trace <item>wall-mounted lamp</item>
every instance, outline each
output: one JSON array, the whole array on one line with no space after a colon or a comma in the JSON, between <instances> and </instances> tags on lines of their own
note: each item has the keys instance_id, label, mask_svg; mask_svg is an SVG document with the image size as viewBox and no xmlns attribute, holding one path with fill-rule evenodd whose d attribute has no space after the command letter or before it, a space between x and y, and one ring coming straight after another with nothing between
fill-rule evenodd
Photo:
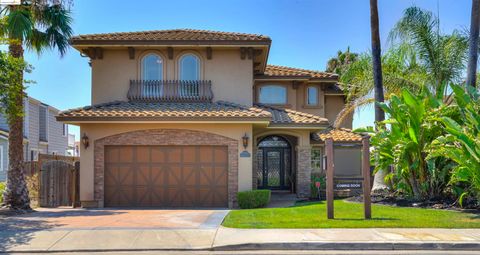
<instances>
[{"instance_id":1,"label":"wall-mounted lamp","mask_svg":"<svg viewBox=\"0 0 480 255\"><path fill-rule=\"evenodd\" d=\"M242 138L243 146L245 150L247 149L248 145L249 138L246 132L245 134Z\"/></svg>"},{"instance_id":2,"label":"wall-mounted lamp","mask_svg":"<svg viewBox=\"0 0 480 255\"><path fill-rule=\"evenodd\" d=\"M85 149L87 149L89 146L89 139L87 135L86 134L85 132L82 137L82 144L83 144Z\"/></svg>"}]
</instances>

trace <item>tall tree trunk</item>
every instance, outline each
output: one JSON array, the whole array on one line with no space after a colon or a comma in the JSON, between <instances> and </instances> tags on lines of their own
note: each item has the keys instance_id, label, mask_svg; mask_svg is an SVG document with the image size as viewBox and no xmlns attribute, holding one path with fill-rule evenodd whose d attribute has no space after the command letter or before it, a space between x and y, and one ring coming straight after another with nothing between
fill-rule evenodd
<instances>
[{"instance_id":1,"label":"tall tree trunk","mask_svg":"<svg viewBox=\"0 0 480 255\"><path fill-rule=\"evenodd\" d=\"M478 61L478 44L480 16L480 0L472 0L471 19L470 31L469 40L469 55L467 73L466 85L475 87L476 85L477 59Z\"/></svg>"},{"instance_id":2,"label":"tall tree trunk","mask_svg":"<svg viewBox=\"0 0 480 255\"><path fill-rule=\"evenodd\" d=\"M370 0L370 10L371 32L372 60L373 73L374 87L374 94L376 103L375 106L375 121L376 126L385 119L385 115L383 111L378 104L380 102L384 102L383 81L382 75L381 58L381 47L379 31L379 22L377 0ZM388 189L387 185L386 185L384 180L386 175L386 169L381 169L375 174L373 184L372 190L372 194L376 194L381 193Z\"/></svg>"},{"instance_id":3,"label":"tall tree trunk","mask_svg":"<svg viewBox=\"0 0 480 255\"><path fill-rule=\"evenodd\" d=\"M15 209L30 210L30 202L29 195L23 170L23 116L18 114L13 116L8 116L9 128L9 135L8 139L9 143L9 148L8 152L9 158L9 166L7 174L7 185L4 195L3 193L4 205L10 208ZM12 41L9 46L9 52L14 57L23 59L24 50L20 41ZM16 93L15 103L18 107L23 105L24 94L22 90L21 93ZM18 82L23 85L23 71L18 74Z\"/></svg>"}]
</instances>

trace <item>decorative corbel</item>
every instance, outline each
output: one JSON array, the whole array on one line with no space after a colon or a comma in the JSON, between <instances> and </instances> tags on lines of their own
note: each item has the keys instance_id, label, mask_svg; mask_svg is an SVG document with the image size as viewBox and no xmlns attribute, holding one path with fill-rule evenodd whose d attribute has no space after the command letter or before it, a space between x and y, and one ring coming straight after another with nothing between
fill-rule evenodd
<instances>
[{"instance_id":1,"label":"decorative corbel","mask_svg":"<svg viewBox=\"0 0 480 255\"><path fill-rule=\"evenodd\" d=\"M245 47L241 47L240 50L240 56L243 61L246 57L246 55L247 49Z\"/></svg>"},{"instance_id":2,"label":"decorative corbel","mask_svg":"<svg viewBox=\"0 0 480 255\"><path fill-rule=\"evenodd\" d=\"M131 60L135 59L135 48L131 47L128 47L128 49L129 59Z\"/></svg>"},{"instance_id":3,"label":"decorative corbel","mask_svg":"<svg viewBox=\"0 0 480 255\"><path fill-rule=\"evenodd\" d=\"M212 59L212 49L211 47L207 47L206 50L207 59L210 60Z\"/></svg>"},{"instance_id":4,"label":"decorative corbel","mask_svg":"<svg viewBox=\"0 0 480 255\"><path fill-rule=\"evenodd\" d=\"M300 87L301 82L299 81L294 80L293 82L292 80L292 85L293 89L296 89L294 90L298 89L299 85Z\"/></svg>"},{"instance_id":5,"label":"decorative corbel","mask_svg":"<svg viewBox=\"0 0 480 255\"><path fill-rule=\"evenodd\" d=\"M174 52L173 47L168 47L167 49L168 57L171 61L173 58Z\"/></svg>"}]
</instances>

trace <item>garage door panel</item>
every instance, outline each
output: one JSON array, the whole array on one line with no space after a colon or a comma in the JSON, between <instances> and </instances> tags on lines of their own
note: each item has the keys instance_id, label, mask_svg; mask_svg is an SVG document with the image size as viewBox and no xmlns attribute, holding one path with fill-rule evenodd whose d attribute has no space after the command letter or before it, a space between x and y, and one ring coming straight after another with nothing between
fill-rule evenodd
<instances>
[{"instance_id":1,"label":"garage door panel","mask_svg":"<svg viewBox=\"0 0 480 255\"><path fill-rule=\"evenodd\" d=\"M193 147L184 147L183 150L182 155L183 153L183 163L186 164L191 163L195 163L197 159L197 148Z\"/></svg>"},{"instance_id":2,"label":"garage door panel","mask_svg":"<svg viewBox=\"0 0 480 255\"><path fill-rule=\"evenodd\" d=\"M199 150L200 162L203 163L212 163L214 159L213 157L214 153L213 152L213 148L211 147L200 147Z\"/></svg>"},{"instance_id":3,"label":"garage door panel","mask_svg":"<svg viewBox=\"0 0 480 255\"><path fill-rule=\"evenodd\" d=\"M170 163L182 163L182 149L178 147L167 147L165 148L166 152L166 161Z\"/></svg>"},{"instance_id":4,"label":"garage door panel","mask_svg":"<svg viewBox=\"0 0 480 255\"><path fill-rule=\"evenodd\" d=\"M151 148L147 146L138 146L136 150L135 157L136 155L136 162L143 163L150 163L151 159Z\"/></svg>"},{"instance_id":5,"label":"garage door panel","mask_svg":"<svg viewBox=\"0 0 480 255\"><path fill-rule=\"evenodd\" d=\"M119 155L118 162L123 163L128 163L133 162L133 148L131 147L119 147Z\"/></svg>"},{"instance_id":6,"label":"garage door panel","mask_svg":"<svg viewBox=\"0 0 480 255\"><path fill-rule=\"evenodd\" d=\"M116 207L127 206L152 207L227 207L227 190L227 147L213 146L105 146L105 155L109 155L105 162L105 205Z\"/></svg>"},{"instance_id":7,"label":"garage door panel","mask_svg":"<svg viewBox=\"0 0 480 255\"><path fill-rule=\"evenodd\" d=\"M165 157L165 150L160 149L162 148L154 147L150 147L150 151L151 161L153 163L164 163L166 162Z\"/></svg>"},{"instance_id":8,"label":"garage door panel","mask_svg":"<svg viewBox=\"0 0 480 255\"><path fill-rule=\"evenodd\" d=\"M220 164L227 164L228 160L228 151L224 149L221 147L214 147L213 150L214 148L215 163Z\"/></svg>"}]
</instances>

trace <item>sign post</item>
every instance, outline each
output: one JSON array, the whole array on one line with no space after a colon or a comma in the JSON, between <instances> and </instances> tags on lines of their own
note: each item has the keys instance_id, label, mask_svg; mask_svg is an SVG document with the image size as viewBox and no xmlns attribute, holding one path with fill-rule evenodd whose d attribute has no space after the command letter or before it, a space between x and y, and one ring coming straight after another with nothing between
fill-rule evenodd
<instances>
[{"instance_id":1,"label":"sign post","mask_svg":"<svg viewBox=\"0 0 480 255\"><path fill-rule=\"evenodd\" d=\"M334 154L333 141L331 138L327 138L325 142L326 154L327 160L326 183L326 188L327 208L327 218L330 219L334 219Z\"/></svg>"},{"instance_id":2,"label":"sign post","mask_svg":"<svg viewBox=\"0 0 480 255\"><path fill-rule=\"evenodd\" d=\"M370 182L371 177L370 168L370 151L369 138L370 137L366 136L362 138L362 166L363 184L363 188L364 210L364 215L365 219L371 219L371 202L370 191L371 193Z\"/></svg>"}]
</instances>

